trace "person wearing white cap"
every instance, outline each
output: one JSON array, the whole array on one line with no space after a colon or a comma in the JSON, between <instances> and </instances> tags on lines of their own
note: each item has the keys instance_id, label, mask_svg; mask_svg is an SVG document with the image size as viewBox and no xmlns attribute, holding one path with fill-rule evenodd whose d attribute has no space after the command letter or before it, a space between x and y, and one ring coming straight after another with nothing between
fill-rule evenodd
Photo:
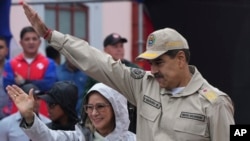
<instances>
[{"instance_id":1,"label":"person wearing white cap","mask_svg":"<svg viewBox=\"0 0 250 141\"><path fill-rule=\"evenodd\" d=\"M23 7L28 20L41 36L46 35L45 38L54 48L58 50L80 69L95 79L108 85L123 94L129 101L137 106L137 141L160 141L164 140L171 141L228 141L230 137L229 129L231 124L235 124L234 117L234 108L230 97L226 94L208 83L202 76L196 67L189 64L190 53L188 44L185 38L175 30L170 28L166 28L155 31L148 36L147 45L147 50L136 58L139 59L147 59L151 64L151 71L146 72L144 70L126 67L121 62L113 60L111 56L107 55L95 48L91 46L85 41L72 36L63 34L57 31L48 29L47 27L31 7L24 3ZM33 120L25 122L29 123Z\"/></svg>"}]
</instances>

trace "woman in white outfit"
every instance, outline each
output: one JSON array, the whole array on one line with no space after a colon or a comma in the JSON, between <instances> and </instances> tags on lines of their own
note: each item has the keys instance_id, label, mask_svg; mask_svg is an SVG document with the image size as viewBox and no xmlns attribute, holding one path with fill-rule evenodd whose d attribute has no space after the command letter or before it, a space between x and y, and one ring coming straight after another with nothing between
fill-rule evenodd
<instances>
[{"instance_id":1,"label":"woman in white outfit","mask_svg":"<svg viewBox=\"0 0 250 141\"><path fill-rule=\"evenodd\" d=\"M121 94L109 87L101 83L97 83L88 91L87 95L84 100L84 110L81 123L76 124L76 131L71 131L51 130L42 122L39 119L32 111L34 104L34 99L31 90L29 95L25 94L18 86L14 85L6 88L9 95L18 108L23 118L22 122L20 125L24 132L29 136L32 141L136 141L136 136L132 132L128 131L129 121L127 106L127 100Z\"/></svg>"}]
</instances>

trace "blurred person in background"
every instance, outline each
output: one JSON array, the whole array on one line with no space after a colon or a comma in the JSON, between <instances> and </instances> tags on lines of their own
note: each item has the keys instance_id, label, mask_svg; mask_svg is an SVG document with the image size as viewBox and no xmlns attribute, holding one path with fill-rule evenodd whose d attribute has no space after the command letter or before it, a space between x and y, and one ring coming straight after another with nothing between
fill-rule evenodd
<instances>
[{"instance_id":1,"label":"blurred person in background","mask_svg":"<svg viewBox=\"0 0 250 141\"><path fill-rule=\"evenodd\" d=\"M5 87L3 85L3 78L4 66L6 62L6 57L8 53L8 50L6 40L5 38L0 36L0 120L9 114L10 114L9 108L10 104L9 97L6 93L5 91Z\"/></svg>"},{"instance_id":2,"label":"blurred person in background","mask_svg":"<svg viewBox=\"0 0 250 141\"><path fill-rule=\"evenodd\" d=\"M19 125L20 125L22 118L22 117L19 112L17 112L4 118L0 121L0 140L3 141L29 141L29 137L23 132ZM38 96L39 94L40 96L41 92L35 85L31 84L26 84L22 86L23 91L27 94L28 94L30 89L33 89L34 99L34 106L32 110L37 116L41 121L41 122L45 123L45 124L50 122L50 119L39 113L40 100Z\"/></svg>"},{"instance_id":3,"label":"blurred person in background","mask_svg":"<svg viewBox=\"0 0 250 141\"><path fill-rule=\"evenodd\" d=\"M82 100L84 96L86 81L88 76L83 72L81 71L76 67L68 60L66 59L64 63L58 66L56 70L57 74L57 80L60 81L70 81L74 83L77 86L78 90L78 99L76 107L76 109L78 116L80 116L81 110Z\"/></svg>"},{"instance_id":4,"label":"blurred person in background","mask_svg":"<svg viewBox=\"0 0 250 141\"><path fill-rule=\"evenodd\" d=\"M54 61L46 57L40 53L39 54L39 49L41 42L40 36L37 34L35 30L31 26L27 26L22 29L20 33L20 43L23 50L23 52L22 53L6 62L4 69L4 76L3 80L4 86L5 87L8 85L17 84L15 85L21 86L28 83L31 83L37 86L40 90L44 92L49 90L54 82L56 82L56 65ZM41 106L40 112L45 115L47 116L48 114L47 110L46 105L44 102ZM12 113L13 113L17 111L16 107L13 104Z\"/></svg>"},{"instance_id":5,"label":"blurred person in background","mask_svg":"<svg viewBox=\"0 0 250 141\"><path fill-rule=\"evenodd\" d=\"M46 56L51 59L54 60L57 65L60 65L61 63L61 56L59 52L52 47L51 46L47 46L45 50Z\"/></svg>"},{"instance_id":6,"label":"blurred person in background","mask_svg":"<svg viewBox=\"0 0 250 141\"><path fill-rule=\"evenodd\" d=\"M78 121L78 115L77 117L76 107L78 95L78 89L76 85L71 82L67 81L60 81L55 83L49 91L44 94L38 97L46 101L48 109L50 119L53 121L47 124L47 125L50 129L57 130L75 130L75 125Z\"/></svg>"}]
</instances>

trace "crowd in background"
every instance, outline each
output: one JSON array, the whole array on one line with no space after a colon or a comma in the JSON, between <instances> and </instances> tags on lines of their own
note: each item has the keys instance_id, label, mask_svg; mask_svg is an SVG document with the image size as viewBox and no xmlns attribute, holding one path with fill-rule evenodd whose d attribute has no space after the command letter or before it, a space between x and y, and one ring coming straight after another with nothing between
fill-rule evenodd
<instances>
[{"instance_id":1,"label":"crowd in background","mask_svg":"<svg viewBox=\"0 0 250 141\"><path fill-rule=\"evenodd\" d=\"M10 99L5 89L9 85L15 84L24 90L28 94L30 89L35 89L34 93L37 105L35 112L38 117L52 129L71 130L75 130L75 125L84 111L83 100L89 89L97 82L76 67L67 59L63 63L62 61L60 53L50 46L45 47L46 56L39 52L39 48L41 44L41 38L31 26L27 26L22 29L20 33L20 44L22 48L22 52L15 57L8 60L6 58L8 51L5 37L0 37L0 68L1 72L0 98L0 136L1 140L6 141L20 139L25 140L29 139L21 130L19 126L21 122L21 116L15 104ZM105 38L104 43L104 52L108 53L116 60L120 59L126 66L139 67L124 58L124 48L123 44L127 42L127 39L122 37L116 33L112 33ZM129 130L135 133L136 131L136 108L132 104L128 103L127 108L129 113L130 123Z\"/></svg>"}]
</instances>

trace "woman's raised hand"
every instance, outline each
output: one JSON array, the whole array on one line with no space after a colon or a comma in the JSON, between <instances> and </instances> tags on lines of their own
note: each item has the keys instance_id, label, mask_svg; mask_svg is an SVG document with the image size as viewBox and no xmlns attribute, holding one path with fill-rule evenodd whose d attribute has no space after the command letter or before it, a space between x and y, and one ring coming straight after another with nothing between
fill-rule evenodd
<instances>
[{"instance_id":1,"label":"woman's raised hand","mask_svg":"<svg viewBox=\"0 0 250 141\"><path fill-rule=\"evenodd\" d=\"M35 101L33 95L33 90L32 88L29 92L29 94L27 94L19 87L15 85L10 86L9 84L6 88L8 94L18 109L20 113L25 119L27 123L29 123L33 122L34 115L33 112L34 107L35 103Z\"/></svg>"}]
</instances>

